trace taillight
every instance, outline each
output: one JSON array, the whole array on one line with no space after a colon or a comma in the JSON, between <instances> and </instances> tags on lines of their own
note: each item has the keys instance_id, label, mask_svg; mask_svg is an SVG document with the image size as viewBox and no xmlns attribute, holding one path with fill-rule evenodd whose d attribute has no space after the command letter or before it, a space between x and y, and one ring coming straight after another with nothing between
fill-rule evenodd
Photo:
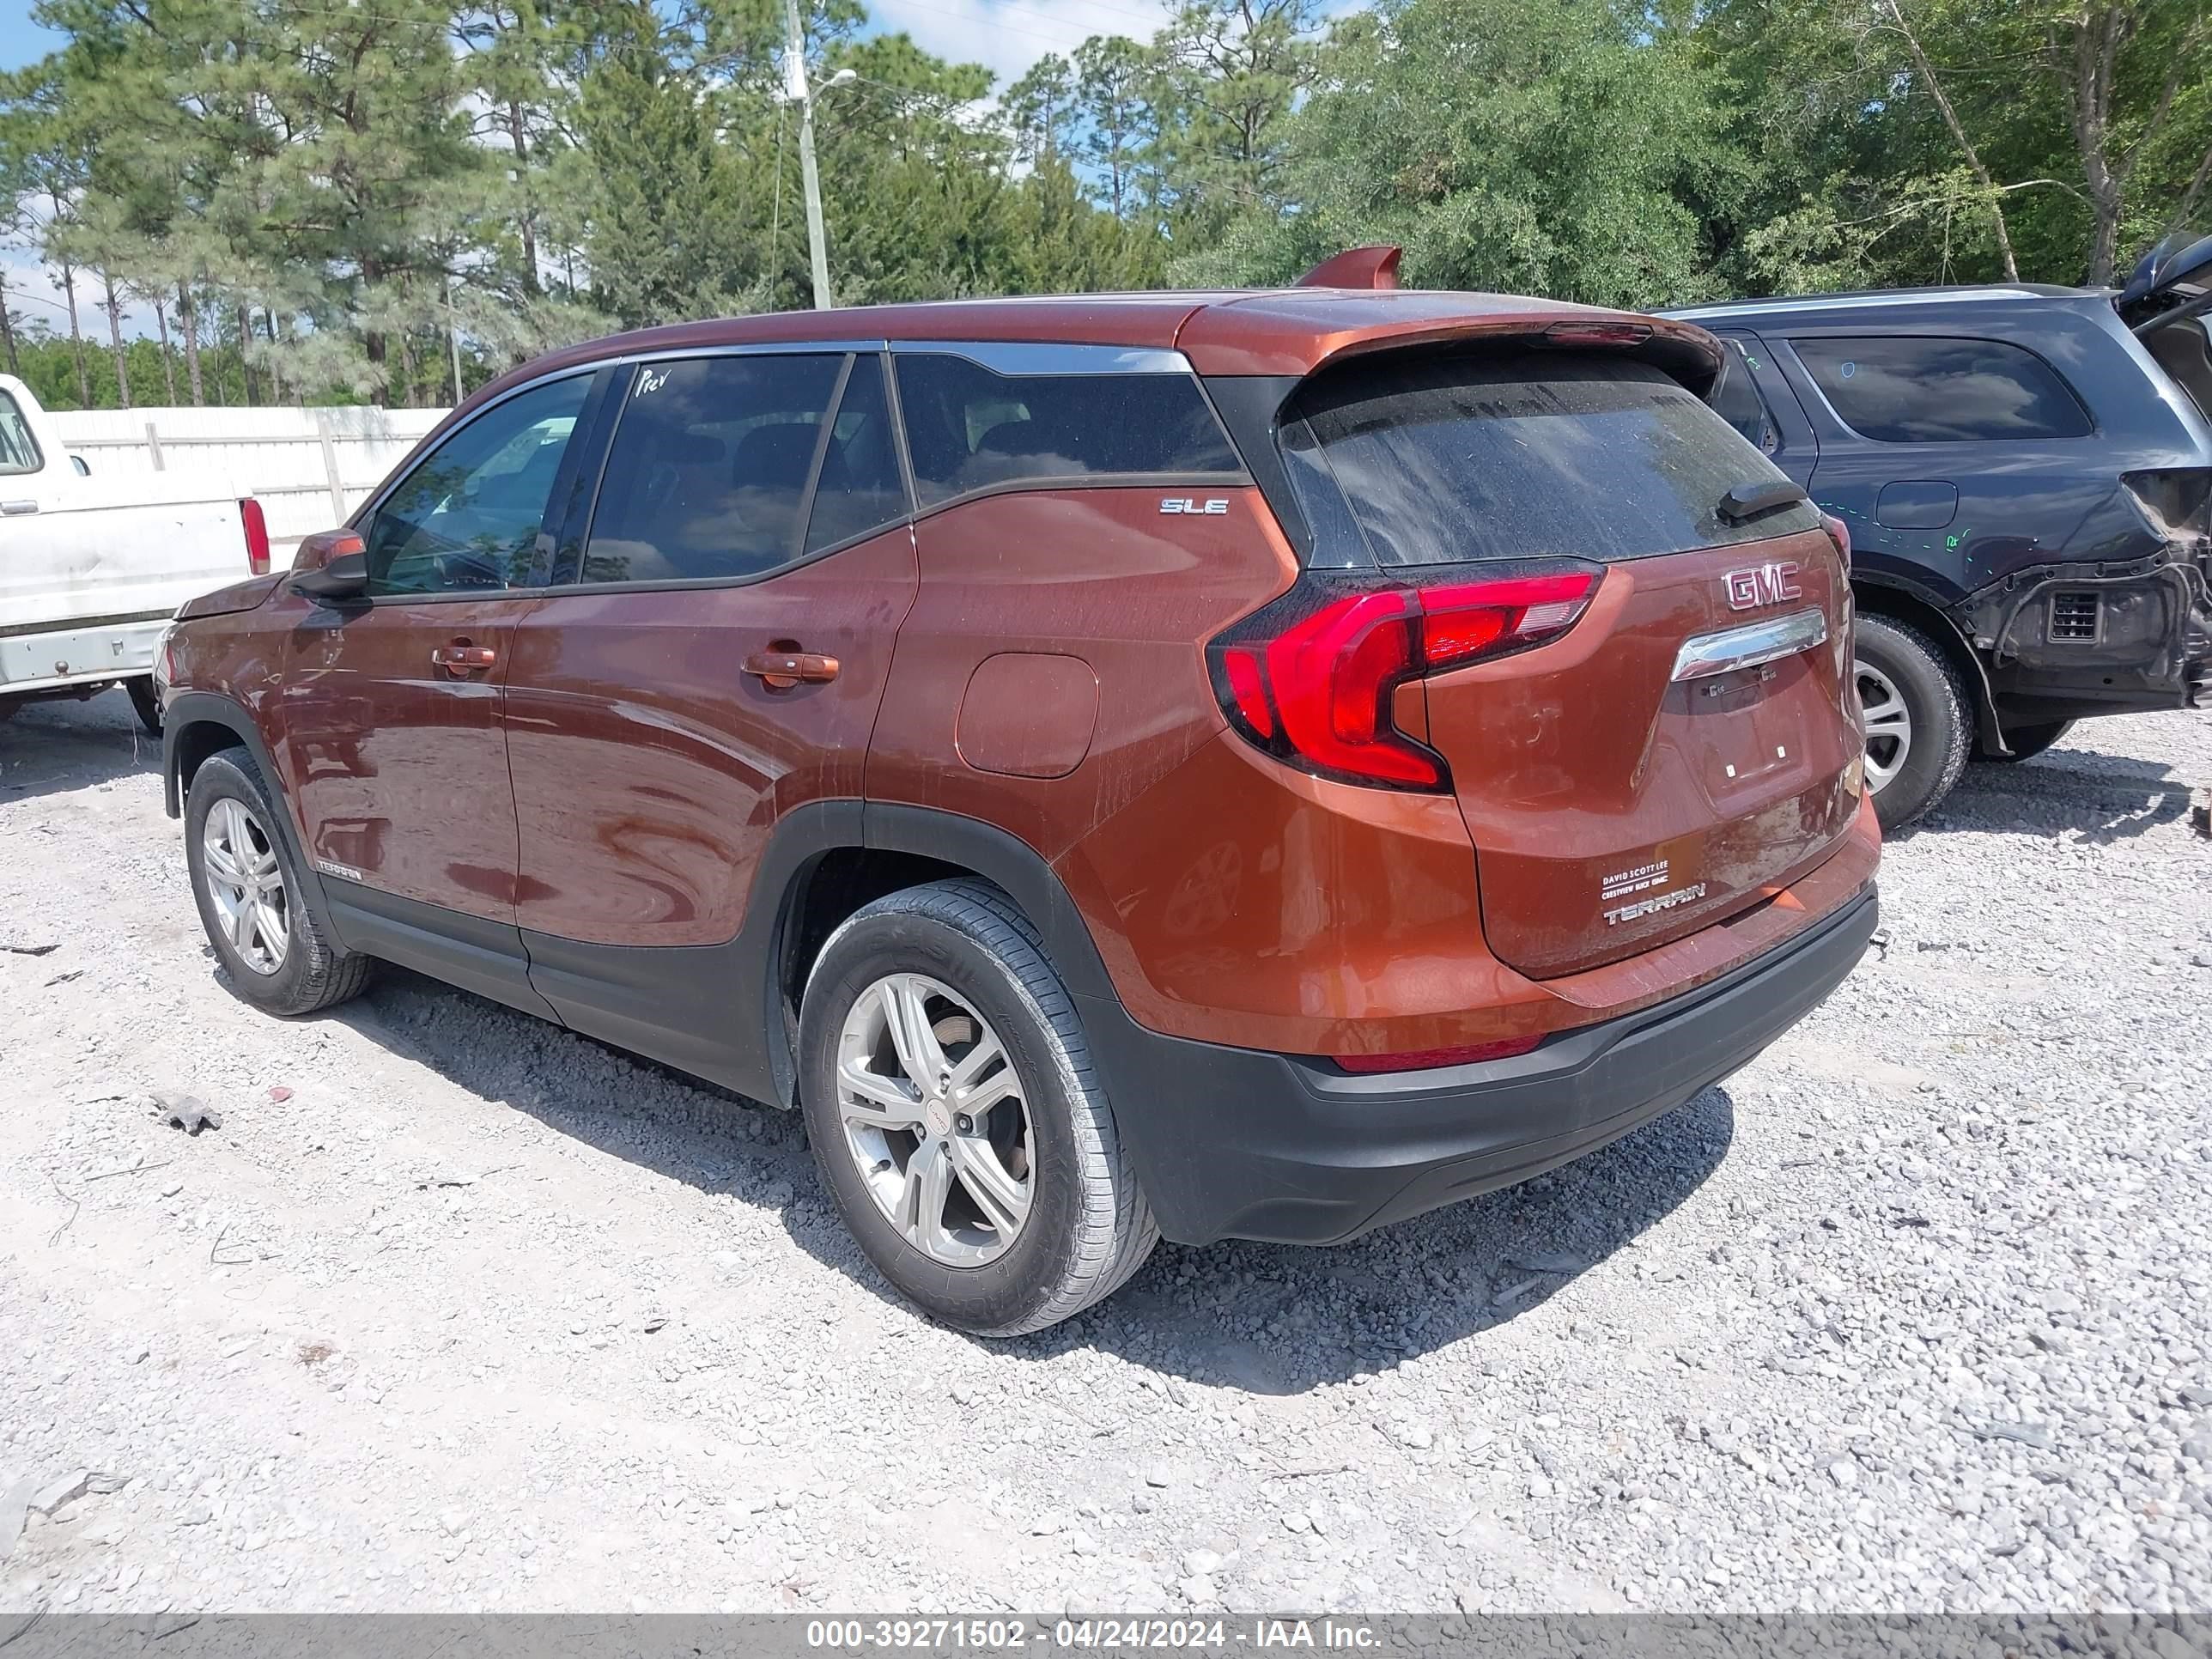
<instances>
[{"instance_id":1,"label":"taillight","mask_svg":"<svg viewBox=\"0 0 2212 1659\"><path fill-rule=\"evenodd\" d=\"M1384 1054L1340 1054L1331 1057L1340 1069L1352 1073L1371 1074L1444 1067L1515 1057L1533 1051L1542 1040L1540 1036L1528 1036L1462 1047Z\"/></svg>"},{"instance_id":2,"label":"taillight","mask_svg":"<svg viewBox=\"0 0 2212 1659\"><path fill-rule=\"evenodd\" d=\"M1244 738L1273 756L1317 775L1353 782L1424 791L1449 790L1449 774L1442 757L1396 726L1391 709L1395 690L1408 680L1518 652L1559 636L1580 619L1603 573L1592 566L1556 562L1486 567L1487 574L1414 585L1310 574L1288 592L1216 637L1207 649L1215 689L1226 715Z\"/></svg>"},{"instance_id":3,"label":"taillight","mask_svg":"<svg viewBox=\"0 0 2212 1659\"><path fill-rule=\"evenodd\" d=\"M270 544L264 512L258 500L250 497L240 500L239 506L244 532L249 572L255 576L268 574L270 568Z\"/></svg>"},{"instance_id":4,"label":"taillight","mask_svg":"<svg viewBox=\"0 0 2212 1659\"><path fill-rule=\"evenodd\" d=\"M1823 512L1820 515L1821 525L1835 548L1844 575L1848 577L1851 568L1851 546L1850 532L1846 523L1838 518Z\"/></svg>"}]
</instances>

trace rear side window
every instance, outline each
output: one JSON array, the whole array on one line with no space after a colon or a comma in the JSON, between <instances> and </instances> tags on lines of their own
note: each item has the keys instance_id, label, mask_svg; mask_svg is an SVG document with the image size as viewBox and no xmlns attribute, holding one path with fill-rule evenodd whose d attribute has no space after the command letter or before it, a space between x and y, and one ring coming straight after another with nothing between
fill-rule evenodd
<instances>
[{"instance_id":1,"label":"rear side window","mask_svg":"<svg viewBox=\"0 0 2212 1659\"><path fill-rule=\"evenodd\" d=\"M899 395L921 501L926 507L981 489L1015 483L1128 475L1213 475L1241 472L1238 459L1192 376L1176 374L1005 375L962 356L916 352L896 358Z\"/></svg>"},{"instance_id":2,"label":"rear side window","mask_svg":"<svg viewBox=\"0 0 2212 1659\"><path fill-rule=\"evenodd\" d=\"M1779 434L1773 416L1755 384L1742 344L1735 340L1723 337L1724 362L1721 375L1709 400L1713 408L1735 430L1765 454L1771 455L1779 448Z\"/></svg>"},{"instance_id":3,"label":"rear side window","mask_svg":"<svg viewBox=\"0 0 2212 1659\"><path fill-rule=\"evenodd\" d=\"M1757 539L1818 527L1817 510L1802 501L1741 524L1722 520L1717 506L1734 486L1780 479L1779 471L1711 409L1656 367L1599 354L1538 352L1501 357L1427 357L1358 364L1318 378L1299 394L1282 439L1289 472L1317 536L1358 533L1380 564L1400 566L1563 555L1613 561Z\"/></svg>"},{"instance_id":4,"label":"rear side window","mask_svg":"<svg viewBox=\"0 0 2212 1659\"><path fill-rule=\"evenodd\" d=\"M903 518L908 509L885 396L881 358L872 355L856 357L836 408L811 507L803 550L811 553L848 541Z\"/></svg>"},{"instance_id":5,"label":"rear side window","mask_svg":"<svg viewBox=\"0 0 2212 1659\"><path fill-rule=\"evenodd\" d=\"M1901 443L2071 438L2088 435L2094 428L2084 407L2060 376L2042 360L2016 346L1985 340L1918 337L1863 337L1793 340L1790 345L1839 419L1860 434L1880 442Z\"/></svg>"},{"instance_id":6,"label":"rear side window","mask_svg":"<svg viewBox=\"0 0 2212 1659\"><path fill-rule=\"evenodd\" d=\"M836 355L721 356L642 365L632 385L607 458L580 574L584 583L744 579L794 560L799 552L806 496L828 410L846 360Z\"/></svg>"}]
</instances>

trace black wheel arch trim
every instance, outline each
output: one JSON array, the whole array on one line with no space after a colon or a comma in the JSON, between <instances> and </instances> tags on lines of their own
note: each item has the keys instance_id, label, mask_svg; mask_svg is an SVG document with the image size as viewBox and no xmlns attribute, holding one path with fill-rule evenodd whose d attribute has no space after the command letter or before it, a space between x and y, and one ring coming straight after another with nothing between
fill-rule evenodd
<instances>
[{"instance_id":1,"label":"black wheel arch trim","mask_svg":"<svg viewBox=\"0 0 2212 1659\"><path fill-rule=\"evenodd\" d=\"M864 844L868 849L912 853L968 867L1007 891L1039 933L1059 972L1072 991L1088 997L1115 994L1089 929L1058 874L1042 855L1012 833L978 819L933 809L871 800L863 806Z\"/></svg>"},{"instance_id":2,"label":"black wheel arch trim","mask_svg":"<svg viewBox=\"0 0 2212 1659\"><path fill-rule=\"evenodd\" d=\"M1972 672L1967 681L1974 708L1977 738L1986 750L2003 756L2012 753L2004 738L1986 665L1943 600L1932 590L1905 578L1854 571L1850 579L1855 593L1872 588L1896 593L1916 603L1941 624L1945 639L1959 645L1957 655L1970 665ZM1869 614L1882 615L1878 610Z\"/></svg>"},{"instance_id":3,"label":"black wheel arch trim","mask_svg":"<svg viewBox=\"0 0 2212 1659\"><path fill-rule=\"evenodd\" d=\"M165 812L173 819L183 817L185 804L179 751L180 738L195 726L213 725L227 728L248 751L280 810L275 815L300 882L308 898L325 917L331 914L319 872L305 853L293 806L268 745L251 713L229 697L210 692L177 692L170 696L163 709L162 762Z\"/></svg>"}]
</instances>

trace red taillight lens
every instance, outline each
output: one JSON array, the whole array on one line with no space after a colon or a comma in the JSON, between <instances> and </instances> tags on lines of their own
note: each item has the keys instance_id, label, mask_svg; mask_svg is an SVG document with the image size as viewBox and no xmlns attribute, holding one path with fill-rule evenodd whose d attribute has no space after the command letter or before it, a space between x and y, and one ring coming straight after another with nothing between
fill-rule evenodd
<instances>
[{"instance_id":1,"label":"red taillight lens","mask_svg":"<svg viewBox=\"0 0 2212 1659\"><path fill-rule=\"evenodd\" d=\"M1443 1067L1514 1057L1533 1051L1542 1040L1541 1036L1528 1036L1470 1046L1386 1054L1342 1054L1332 1056L1338 1067L1350 1073L1370 1074Z\"/></svg>"},{"instance_id":2,"label":"red taillight lens","mask_svg":"<svg viewBox=\"0 0 2212 1659\"><path fill-rule=\"evenodd\" d=\"M254 575L267 574L270 568L270 544L263 508L258 500L250 497L240 499L239 505L244 532L249 571Z\"/></svg>"},{"instance_id":3,"label":"red taillight lens","mask_svg":"<svg viewBox=\"0 0 2212 1659\"><path fill-rule=\"evenodd\" d=\"M1577 570L1422 589L1420 595L1426 668L1433 672L1552 638L1571 626L1586 606L1596 580L1594 572Z\"/></svg>"},{"instance_id":4,"label":"red taillight lens","mask_svg":"<svg viewBox=\"0 0 2212 1659\"><path fill-rule=\"evenodd\" d=\"M1848 577L1851 568L1851 540L1847 525L1840 519L1822 512L1820 515L1822 526L1836 549L1844 574Z\"/></svg>"},{"instance_id":5,"label":"red taillight lens","mask_svg":"<svg viewBox=\"0 0 2212 1659\"><path fill-rule=\"evenodd\" d=\"M1314 574L1214 641L1208 649L1218 695L1233 725L1263 750L1310 771L1345 781L1425 791L1449 789L1449 773L1440 756L1398 729L1392 720L1392 693L1407 680L1527 648L1565 633L1585 611L1602 573L1592 567L1553 565L1413 586Z\"/></svg>"}]
</instances>

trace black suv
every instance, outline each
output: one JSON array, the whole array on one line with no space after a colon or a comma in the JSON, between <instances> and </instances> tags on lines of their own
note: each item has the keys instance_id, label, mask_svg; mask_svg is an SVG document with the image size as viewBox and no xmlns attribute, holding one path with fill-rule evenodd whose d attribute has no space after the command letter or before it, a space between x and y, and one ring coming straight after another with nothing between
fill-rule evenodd
<instances>
[{"instance_id":1,"label":"black suv","mask_svg":"<svg viewBox=\"0 0 2212 1659\"><path fill-rule=\"evenodd\" d=\"M1968 757L2015 761L2042 752L2083 716L2197 705L2212 678L2212 373L2206 314L2212 312L2212 239L2160 244L2119 290L2023 285L1913 289L1741 301L1668 313L1702 323L1734 348L1711 400L1724 416L1850 530L1858 684L1864 714L1868 776L1885 827L1910 823L1948 793Z\"/></svg>"}]
</instances>

